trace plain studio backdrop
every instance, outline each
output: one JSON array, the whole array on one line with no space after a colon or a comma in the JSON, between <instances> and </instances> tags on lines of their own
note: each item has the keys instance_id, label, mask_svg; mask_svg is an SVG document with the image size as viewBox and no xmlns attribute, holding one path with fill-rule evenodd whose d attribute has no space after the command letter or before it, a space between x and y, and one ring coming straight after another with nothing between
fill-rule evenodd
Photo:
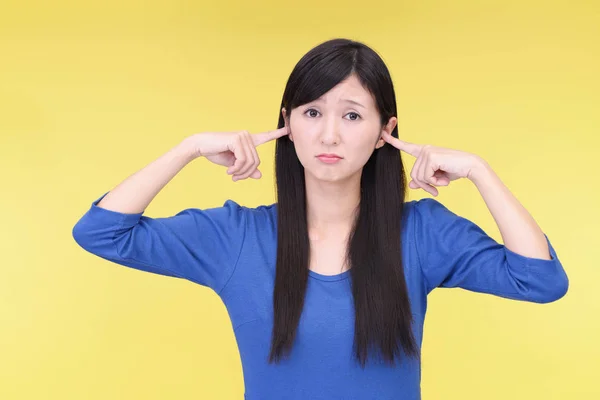
<instances>
[{"instance_id":1,"label":"plain studio backdrop","mask_svg":"<svg viewBox=\"0 0 600 400\"><path fill-rule=\"evenodd\" d=\"M397 94L400 136L409 141L455 148L479 154L487 161L550 236L570 279L569 293L559 302L541 305L504 299L457 289L437 289L430 295L423 346L423 399L600 399L600 299L599 190L596 164L600 156L600 3L591 1L372 1L232 2L111 0L102 2L8 1L0 5L0 247L0 399L241 399L244 391L241 363L225 307L213 291L187 281L145 273L111 263L82 250L71 237L71 228L96 198L194 132L248 129L252 133L275 128L285 81L298 59L312 47L330 38L343 37L363 41L380 53L391 71ZM161 192L146 211L147 216L169 216L184 208L221 206L228 197L250 207L275 202L273 142L259 148L264 178L233 183L223 169L199 158L187 167ZM441 188L438 199L457 213L473 220L500 242L499 231L474 185L463 179ZM410 200L430 196L426 192L410 190ZM404 156L409 172L415 158Z\"/></svg>"}]
</instances>

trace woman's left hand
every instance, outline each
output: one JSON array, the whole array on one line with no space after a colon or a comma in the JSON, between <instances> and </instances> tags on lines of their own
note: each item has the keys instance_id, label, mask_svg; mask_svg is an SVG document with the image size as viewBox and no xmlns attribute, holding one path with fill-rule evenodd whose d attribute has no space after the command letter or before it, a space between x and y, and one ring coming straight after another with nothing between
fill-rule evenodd
<instances>
[{"instance_id":1,"label":"woman's left hand","mask_svg":"<svg viewBox=\"0 0 600 400\"><path fill-rule=\"evenodd\" d=\"M461 178L471 179L474 171L482 165L483 161L479 156L471 153L429 145L422 145L406 142L398 139L384 132L382 137L388 144L417 158L409 176L413 179L409 183L409 187L413 189L417 189L421 188L434 196L438 196L438 189L434 186L448 186L451 181Z\"/></svg>"}]
</instances>

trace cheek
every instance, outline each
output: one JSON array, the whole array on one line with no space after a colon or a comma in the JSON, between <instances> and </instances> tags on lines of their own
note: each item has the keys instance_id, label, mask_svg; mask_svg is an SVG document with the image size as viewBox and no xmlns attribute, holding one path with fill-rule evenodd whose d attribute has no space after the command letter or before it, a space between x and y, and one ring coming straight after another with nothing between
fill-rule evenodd
<instances>
[{"instance_id":1,"label":"cheek","mask_svg":"<svg viewBox=\"0 0 600 400\"><path fill-rule=\"evenodd\" d=\"M304 165L308 158L311 151L311 147L309 138L304 133L300 133L297 129L293 131L292 139L292 143L294 147L299 160Z\"/></svg>"},{"instance_id":2,"label":"cheek","mask_svg":"<svg viewBox=\"0 0 600 400\"><path fill-rule=\"evenodd\" d=\"M310 127L304 126L296 123L291 125L292 139L294 145L298 154L303 154L310 150L310 147L313 146L314 140L314 135L311 131Z\"/></svg>"},{"instance_id":3,"label":"cheek","mask_svg":"<svg viewBox=\"0 0 600 400\"><path fill-rule=\"evenodd\" d=\"M309 168L314 160L314 149L307 143L303 139L293 141L297 157L300 162L305 168Z\"/></svg>"},{"instance_id":4,"label":"cheek","mask_svg":"<svg viewBox=\"0 0 600 400\"><path fill-rule=\"evenodd\" d=\"M378 138L374 135L370 135L361 139L353 142L351 148L352 153L357 160L367 161L375 150L376 143Z\"/></svg>"}]
</instances>

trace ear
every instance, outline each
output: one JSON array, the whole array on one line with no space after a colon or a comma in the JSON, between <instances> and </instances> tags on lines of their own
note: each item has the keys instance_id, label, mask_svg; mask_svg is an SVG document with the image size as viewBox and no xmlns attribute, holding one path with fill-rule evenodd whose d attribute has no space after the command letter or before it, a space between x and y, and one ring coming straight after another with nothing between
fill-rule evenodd
<instances>
[{"instance_id":1,"label":"ear","mask_svg":"<svg viewBox=\"0 0 600 400\"><path fill-rule=\"evenodd\" d=\"M376 144L375 149L378 149L382 147L386 143L384 139L381 138L381 137L384 131L391 135L396 126L397 122L397 118L393 116L391 116L387 124L383 127L381 132L380 133L379 139Z\"/></svg>"},{"instance_id":2,"label":"ear","mask_svg":"<svg viewBox=\"0 0 600 400\"><path fill-rule=\"evenodd\" d=\"M284 119L285 125L285 127L287 127L289 132L290 128L289 119L288 120L287 115L285 107L283 107L282 110L282 115ZM293 136L290 130L290 132L288 135L289 139L293 142Z\"/></svg>"}]
</instances>

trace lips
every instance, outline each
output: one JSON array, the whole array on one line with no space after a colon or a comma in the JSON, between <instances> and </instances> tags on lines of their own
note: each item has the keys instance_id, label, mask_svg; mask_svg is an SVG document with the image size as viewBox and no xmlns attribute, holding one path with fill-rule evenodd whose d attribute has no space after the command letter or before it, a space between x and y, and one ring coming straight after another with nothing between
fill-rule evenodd
<instances>
[{"instance_id":1,"label":"lips","mask_svg":"<svg viewBox=\"0 0 600 400\"><path fill-rule=\"evenodd\" d=\"M341 159L342 157L336 154L332 153L322 153L324 154L320 154L316 157L320 158L331 159Z\"/></svg>"},{"instance_id":2,"label":"lips","mask_svg":"<svg viewBox=\"0 0 600 400\"><path fill-rule=\"evenodd\" d=\"M328 164L334 164L338 162L342 159L342 157L336 154L321 154L316 157L322 162Z\"/></svg>"}]
</instances>

